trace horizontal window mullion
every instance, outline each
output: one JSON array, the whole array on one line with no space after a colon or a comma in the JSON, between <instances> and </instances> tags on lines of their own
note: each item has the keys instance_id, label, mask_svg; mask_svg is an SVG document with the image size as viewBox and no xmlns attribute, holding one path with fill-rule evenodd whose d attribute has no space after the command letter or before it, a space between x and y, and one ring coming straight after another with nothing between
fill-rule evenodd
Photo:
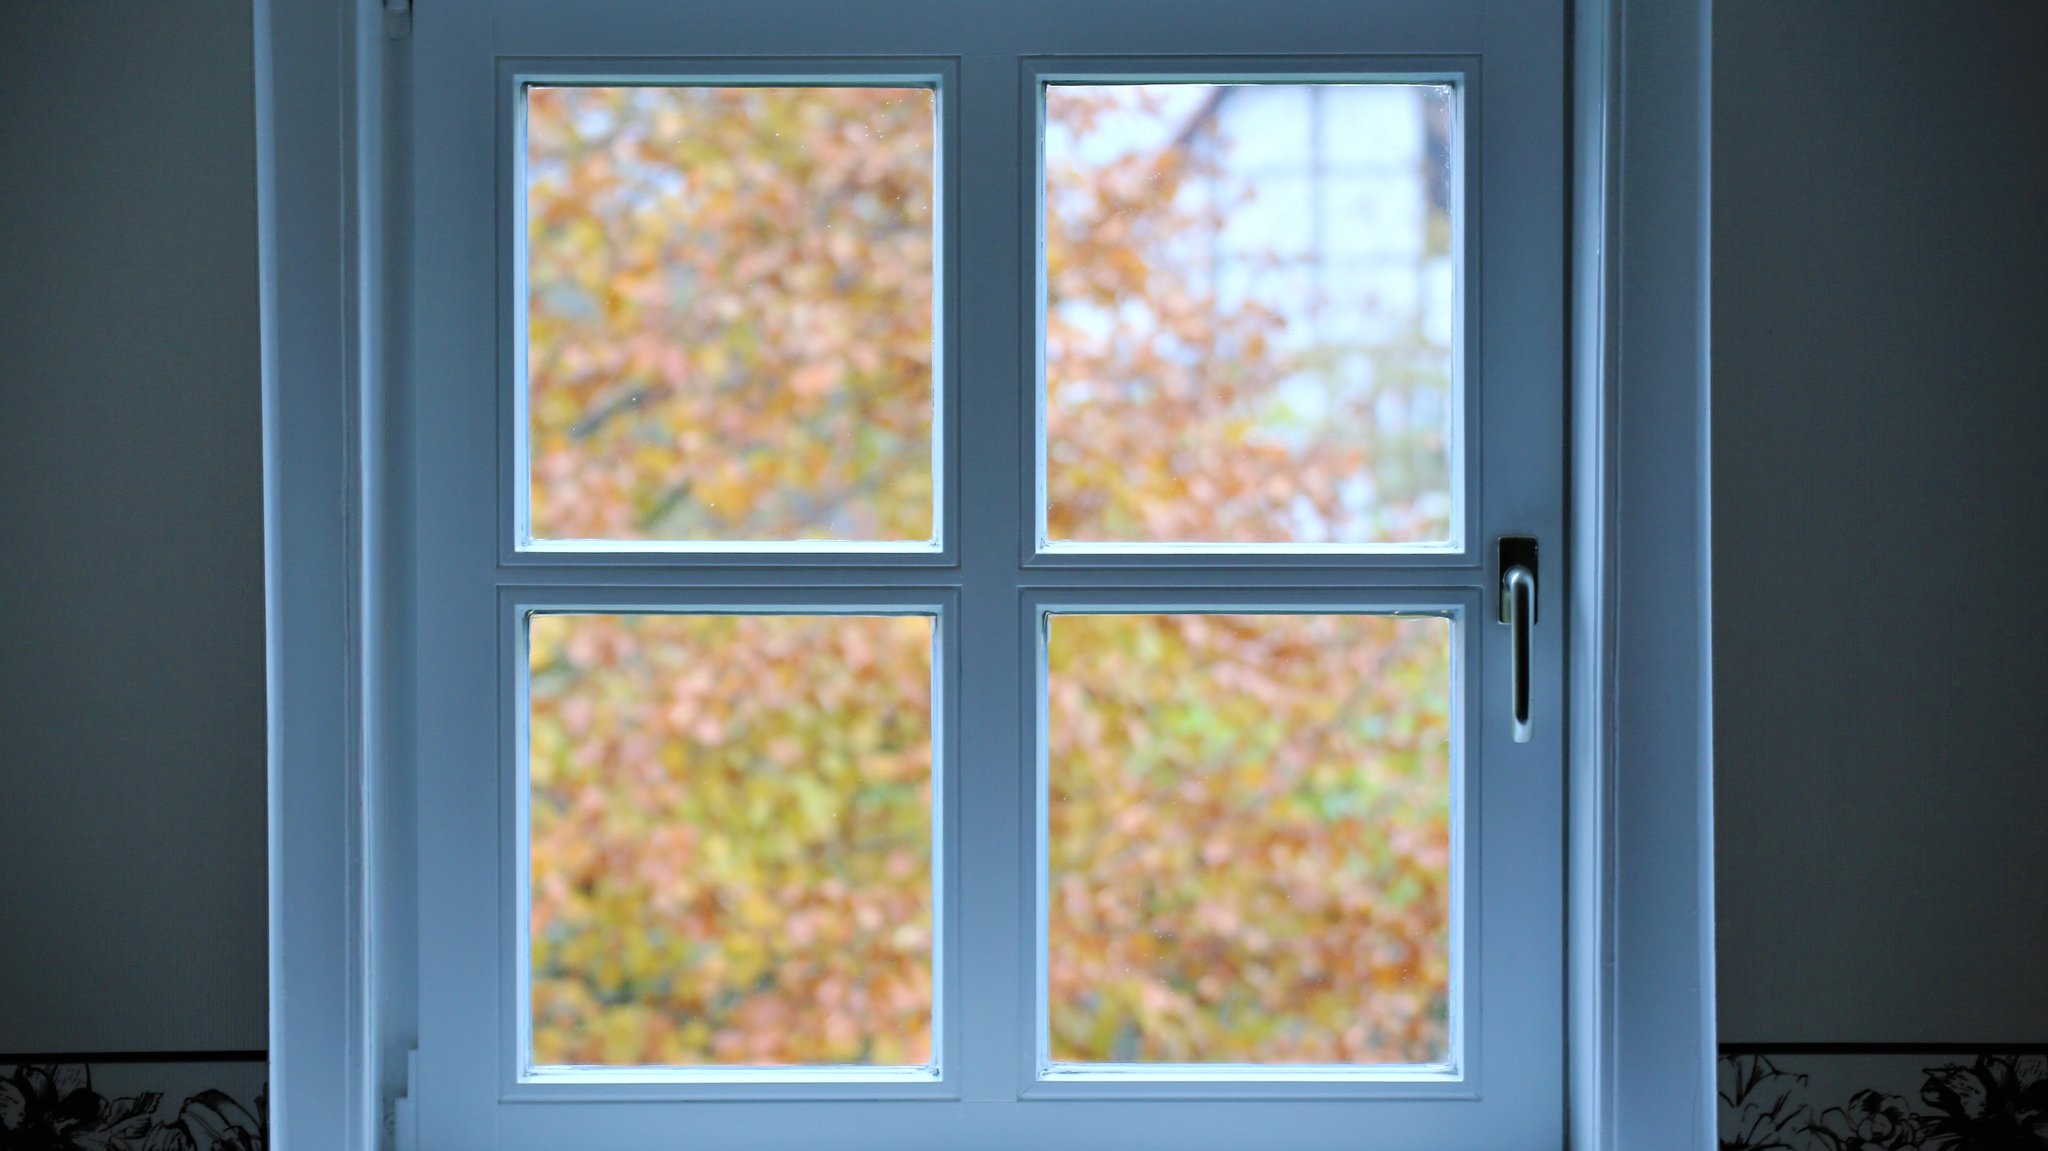
<instances>
[{"instance_id":1,"label":"horizontal window mullion","mask_svg":"<svg viewBox=\"0 0 2048 1151\"><path fill-rule=\"evenodd\" d=\"M1492 568L1478 565L1383 568L1288 567L1205 567L1165 564L1153 566L1019 568L1007 573L982 569L971 578L1012 582L1019 587L1055 587L1339 588L1464 588L1488 586ZM538 568L512 567L498 569L491 582L504 588L860 588L957 588L971 580L960 568L902 568L865 566L786 568L718 567L590 566Z\"/></svg>"},{"instance_id":2,"label":"horizontal window mullion","mask_svg":"<svg viewBox=\"0 0 2048 1151\"><path fill-rule=\"evenodd\" d=\"M886 587L866 585L811 586L670 585L664 586L619 586L553 583L545 585L500 586L500 603L536 612L652 613L831 614L895 613L924 614L953 610L959 599L956 590L941 586Z\"/></svg>"},{"instance_id":3,"label":"horizontal window mullion","mask_svg":"<svg viewBox=\"0 0 2048 1151\"><path fill-rule=\"evenodd\" d=\"M1441 590L1457 593L1487 586L1489 571L1482 566L1355 569L1268 567L1196 568L1173 565L1142 567L1027 569L1019 576L1020 587L1051 590L1102 591L1112 594L1181 593L1217 592L1256 595L1267 593L1318 595Z\"/></svg>"},{"instance_id":4,"label":"horizontal window mullion","mask_svg":"<svg viewBox=\"0 0 2048 1151\"><path fill-rule=\"evenodd\" d=\"M1031 568L1176 567L1259 567L1279 569L1393 569L1461 566L1474 563L1483 552L1469 547L1335 547L1316 544L1294 545L1155 545L1117 544L1085 545L1056 543L1047 545L1024 562Z\"/></svg>"},{"instance_id":5,"label":"horizontal window mullion","mask_svg":"<svg viewBox=\"0 0 2048 1151\"><path fill-rule=\"evenodd\" d=\"M641 589L819 589L833 590L871 588L879 590L956 589L962 581L958 568L914 568L859 565L802 567L675 567L582 565L539 568L508 566L499 569L495 581L500 588L552 588L616 590Z\"/></svg>"}]
</instances>

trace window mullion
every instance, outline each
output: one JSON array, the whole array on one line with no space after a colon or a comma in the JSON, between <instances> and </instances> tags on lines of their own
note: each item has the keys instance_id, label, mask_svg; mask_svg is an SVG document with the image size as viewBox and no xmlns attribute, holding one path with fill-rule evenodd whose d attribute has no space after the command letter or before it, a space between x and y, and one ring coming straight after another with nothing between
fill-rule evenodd
<instances>
[{"instance_id":1,"label":"window mullion","mask_svg":"<svg viewBox=\"0 0 2048 1151\"><path fill-rule=\"evenodd\" d=\"M1023 326L1031 268L1021 220L1026 175L1024 147L1033 138L1019 91L1016 57L970 57L963 60L952 123L957 134L947 173L955 182L945 202L956 212L948 233L955 251L972 255L948 264L956 307L957 350L947 356L957 394L959 524L962 585L957 677L967 729L959 733L961 793L952 830L958 867L953 905L962 912L948 934L959 946L951 957L972 979L952 982L954 1001L945 1006L945 1029L956 1038L960 1061L954 1081L968 1100L1013 1100L1030 1050L1029 979L1024 824L1026 673L1019 586L1021 552L1029 540L1025 498L1030 472L1020 417L1030 410L1031 370Z\"/></svg>"}]
</instances>

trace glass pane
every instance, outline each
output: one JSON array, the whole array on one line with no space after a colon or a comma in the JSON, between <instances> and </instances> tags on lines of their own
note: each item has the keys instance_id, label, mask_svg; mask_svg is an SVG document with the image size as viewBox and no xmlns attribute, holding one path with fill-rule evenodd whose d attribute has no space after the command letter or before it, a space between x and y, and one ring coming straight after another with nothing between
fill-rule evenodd
<instances>
[{"instance_id":1,"label":"glass pane","mask_svg":"<svg viewBox=\"0 0 2048 1151\"><path fill-rule=\"evenodd\" d=\"M930 1061L933 1002L931 619L924 617L685 615L536 615L530 625L530 772L532 1059L535 1065L922 1065Z\"/></svg>"},{"instance_id":2,"label":"glass pane","mask_svg":"<svg viewBox=\"0 0 2048 1151\"><path fill-rule=\"evenodd\" d=\"M1045 491L1047 539L1073 542L1375 545L1444 542L1453 537L1459 279L1453 239L1452 87L1433 84L1049 86L1045 97Z\"/></svg>"},{"instance_id":3,"label":"glass pane","mask_svg":"<svg viewBox=\"0 0 2048 1151\"><path fill-rule=\"evenodd\" d=\"M1419 1064L1447 1061L1451 868L1450 622L1433 616L1187 615L1054 615L1049 621L1049 1050L1053 1061L1075 1063Z\"/></svg>"},{"instance_id":4,"label":"glass pane","mask_svg":"<svg viewBox=\"0 0 2048 1151\"><path fill-rule=\"evenodd\" d=\"M724 87L535 87L528 90L526 147L530 529L533 539L705 541L927 541L933 537L934 100L930 89Z\"/></svg>"}]
</instances>

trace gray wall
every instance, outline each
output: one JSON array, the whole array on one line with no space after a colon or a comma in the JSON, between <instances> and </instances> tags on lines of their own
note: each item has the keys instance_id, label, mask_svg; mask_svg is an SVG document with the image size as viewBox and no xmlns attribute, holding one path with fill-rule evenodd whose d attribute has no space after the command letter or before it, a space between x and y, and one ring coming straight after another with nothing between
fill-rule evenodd
<instances>
[{"instance_id":1,"label":"gray wall","mask_svg":"<svg viewBox=\"0 0 2048 1151\"><path fill-rule=\"evenodd\" d=\"M1719 960L1722 1039L1743 1042L2048 1042L2048 451L2048 3L1914 0L1722 0L1716 7L1714 101L1713 383Z\"/></svg>"},{"instance_id":2,"label":"gray wall","mask_svg":"<svg viewBox=\"0 0 2048 1151\"><path fill-rule=\"evenodd\" d=\"M251 27L245 0L8 0L0 5L0 596L7 612L0 652L0 1052L261 1048L265 1041L265 830L260 461Z\"/></svg>"},{"instance_id":3,"label":"gray wall","mask_svg":"<svg viewBox=\"0 0 2048 1151\"><path fill-rule=\"evenodd\" d=\"M2048 4L1914 0L1722 0L1716 26L1715 419L1721 985L1724 1038L1739 1041L1980 1041L2048 1039L2042 934L2048 919L2048 616L2034 582L2048 576L2042 431L2048 385L2046 70ZM0 667L0 1051L260 1047L264 1041L260 516L250 34L241 0L13 0L0 6L0 532L0 598L12 611Z\"/></svg>"}]
</instances>

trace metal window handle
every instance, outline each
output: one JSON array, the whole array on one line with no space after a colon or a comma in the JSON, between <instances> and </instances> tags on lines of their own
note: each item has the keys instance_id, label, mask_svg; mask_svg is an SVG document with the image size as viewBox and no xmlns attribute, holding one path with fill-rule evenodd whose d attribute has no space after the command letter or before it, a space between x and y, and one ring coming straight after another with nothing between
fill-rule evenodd
<instances>
[{"instance_id":1,"label":"metal window handle","mask_svg":"<svg viewBox=\"0 0 2048 1151\"><path fill-rule=\"evenodd\" d=\"M1530 712L1530 654L1531 628L1536 620L1536 582L1534 572L1527 566L1517 564L1504 570L1501 579L1500 620L1510 627L1511 650L1510 691L1513 740L1518 743L1528 742L1532 735Z\"/></svg>"}]
</instances>

